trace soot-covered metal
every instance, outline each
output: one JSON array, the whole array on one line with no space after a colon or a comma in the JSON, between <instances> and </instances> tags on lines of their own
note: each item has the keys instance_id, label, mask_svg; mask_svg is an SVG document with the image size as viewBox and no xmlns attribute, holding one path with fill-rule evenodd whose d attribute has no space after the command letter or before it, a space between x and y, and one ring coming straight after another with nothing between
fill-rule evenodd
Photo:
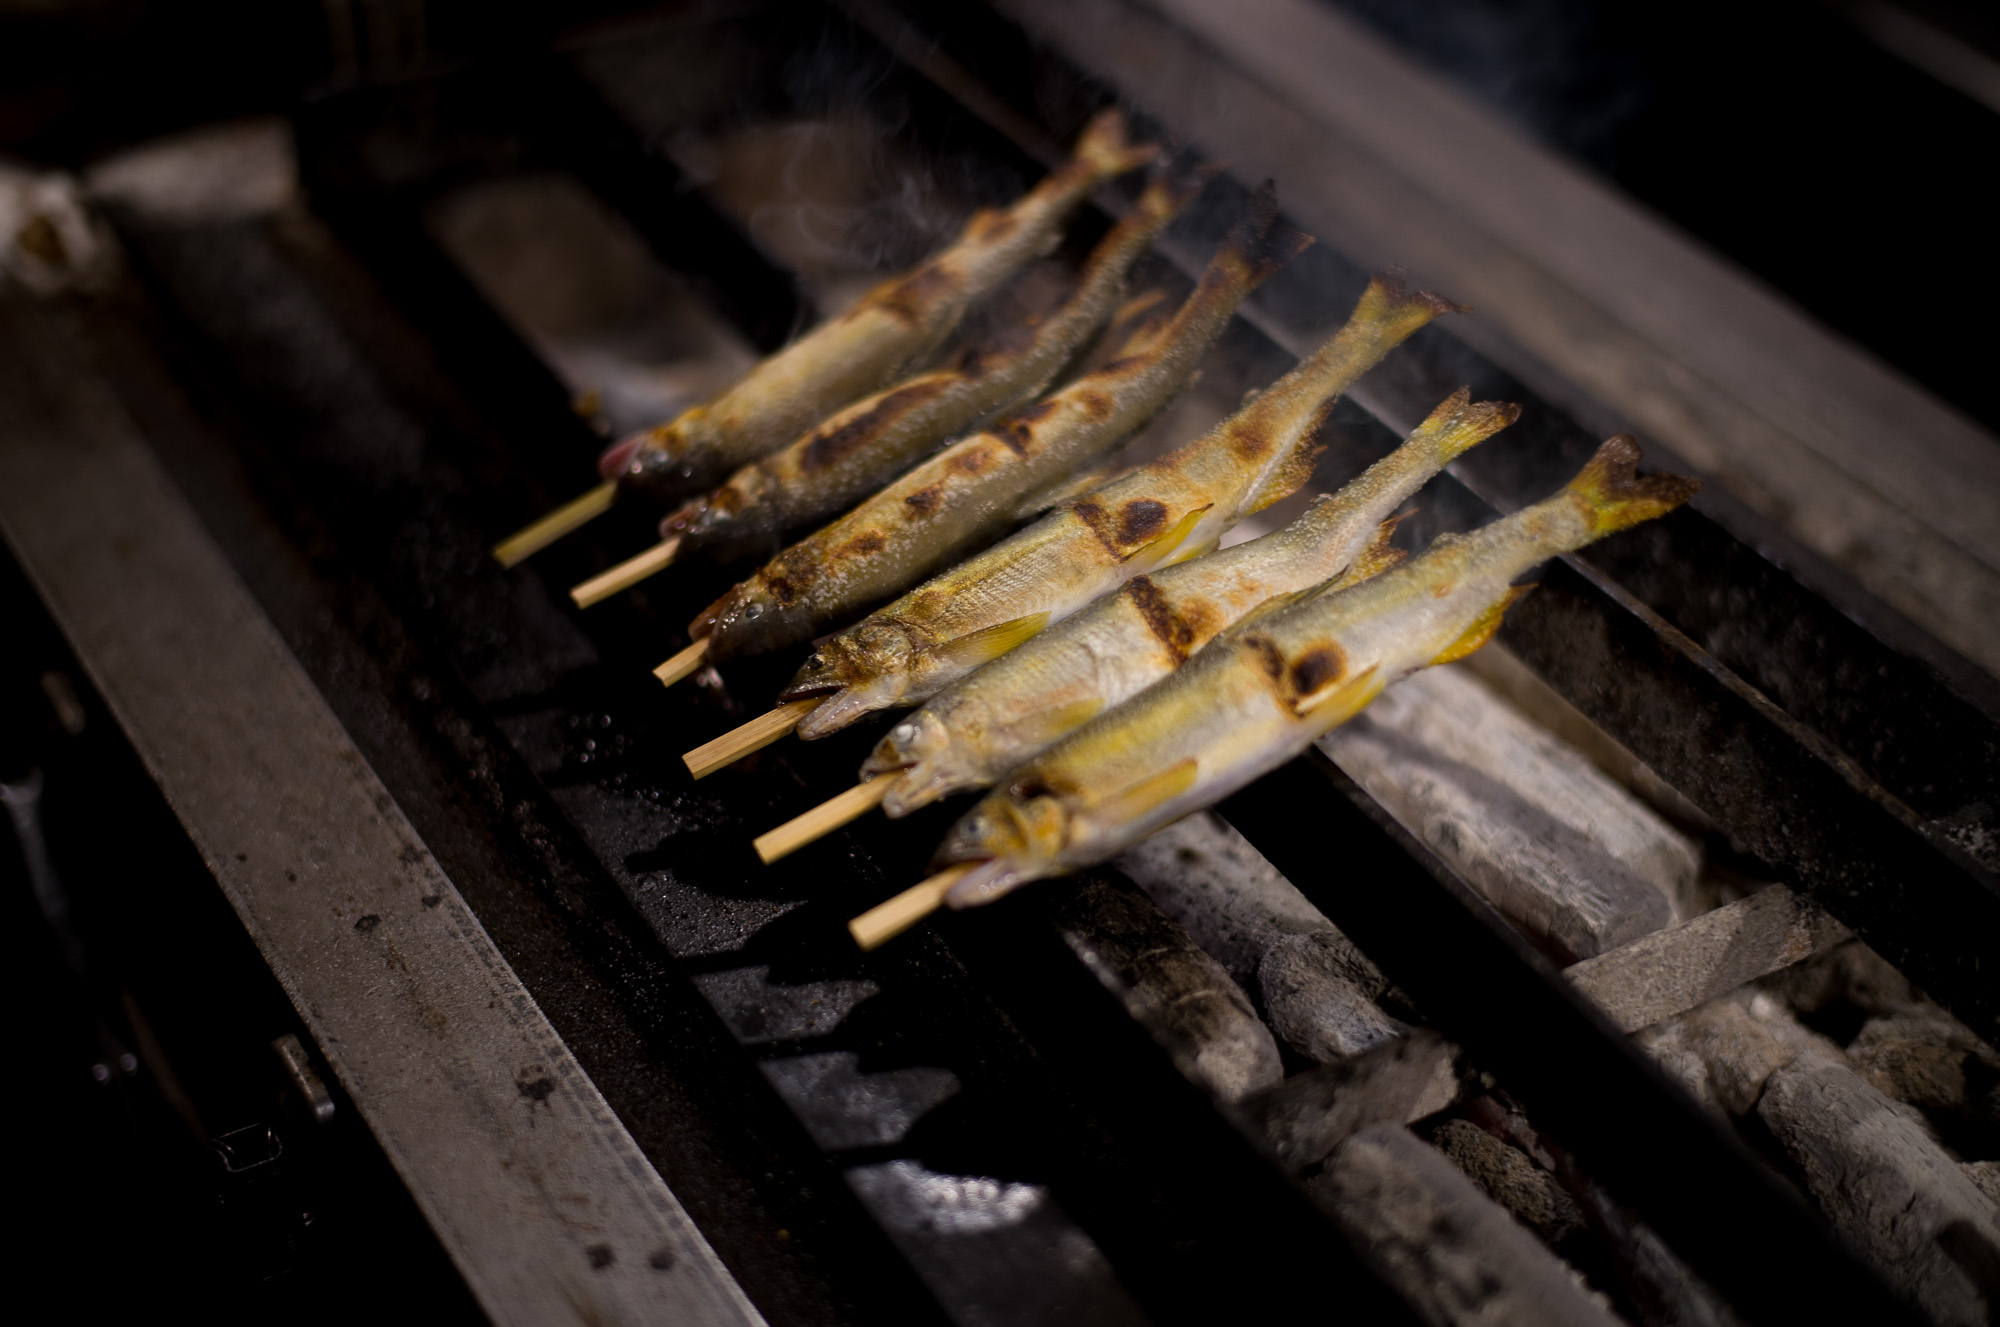
<instances>
[{"instance_id":1,"label":"soot-covered metal","mask_svg":"<svg viewBox=\"0 0 2000 1327\"><path fill-rule=\"evenodd\" d=\"M927 926L866 957L847 938L845 919L918 878L952 811L863 821L773 867L755 861L749 839L850 783L875 731L774 748L696 785L678 755L760 710L797 662L788 656L731 664L726 684L659 688L649 673L736 572L692 562L579 616L562 591L650 539L653 514L625 506L514 572L487 556L495 537L591 483L597 435L567 387L446 251L427 210L453 189L539 173L577 180L758 352L781 343L835 287L788 270L667 148L717 122L857 115L958 207L1007 199L1109 94L986 12L918 33L885 9L779 5L663 23L315 100L294 122L304 203L233 219L112 208L143 293L75 314L224 550L504 955L761 1313L782 1321L1168 1322L1276 1315L1314 1301L1374 1322L1421 1317L1322 1200L1319 1174L1287 1174L1253 1120L1183 1072L1170 1023L1082 945L1052 886ZM1720 497L1551 566L1501 636L1533 670L1688 799L1737 853L1806 893L1989 1042L2000 1013L1983 961L2000 946L1995 714L1983 682L1911 629L1873 630L1848 614L1838 581ZM1237 796L1222 812L1377 964L1410 1013L1462 1048L1452 1093L1519 1104L1626 1221L1648 1225L1745 1321L1913 1312L1753 1155L1591 1008L1444 861L1316 753ZM1586 458L1596 439L1439 327L1421 333L1332 418L1322 474L1352 474L1455 386L1529 406L1519 427L1436 480L1402 539L1467 528L1539 497ZM1367 275L1324 244L1282 274L1225 337L1207 370L1223 394L1267 381L1338 321ZM1199 253L1243 197L1225 180L1161 247ZM914 258L926 232L916 223L881 240L886 256ZM1667 1321L1658 1304L1627 1287L1615 1303L1628 1316ZM1149 280L1185 280L1161 260Z\"/></svg>"}]
</instances>

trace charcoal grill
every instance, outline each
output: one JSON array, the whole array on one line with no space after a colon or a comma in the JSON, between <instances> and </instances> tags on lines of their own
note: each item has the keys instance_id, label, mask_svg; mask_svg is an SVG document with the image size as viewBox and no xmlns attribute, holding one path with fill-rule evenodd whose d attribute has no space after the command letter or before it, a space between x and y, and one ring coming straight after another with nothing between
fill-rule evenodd
<instances>
[{"instance_id":1,"label":"charcoal grill","mask_svg":"<svg viewBox=\"0 0 2000 1327\"><path fill-rule=\"evenodd\" d=\"M720 687L659 688L648 674L731 575L690 564L580 617L562 592L650 539L650 515L627 506L511 573L485 556L492 540L587 485L600 439L556 374L442 248L425 210L456 188L543 172L580 181L753 348L770 350L814 316L812 295L692 182L664 146L682 126L830 109L867 118L955 197L991 201L1032 179L1090 112L1125 92L1155 129L1179 130L1179 110L1083 70L1033 4L926 14L865 3L681 7L405 69L357 56L291 122L303 205L163 208L108 190L101 205L126 252L131 279L109 296L7 304L8 338L28 351L0 383L21 430L0 512L14 554L310 1024L331 965L380 961L403 916L363 909L344 923L356 950L323 967L269 890L217 856L225 787L162 746L160 697L190 687L167 624L87 608L120 601L108 579L173 567L189 600L223 595L250 660L294 658L312 692L286 704L333 718L296 740L333 816L373 814L403 851L354 868L406 871L425 908L457 909L522 1011L510 1036L548 1039L539 1060L507 1065L527 1129L554 1093L582 1099L575 1182L626 1185L590 1236L533 1250L469 1233L415 1120L369 1095L389 1063L350 1043L325 1049L488 1314L519 1312L504 1263L553 1279L621 1310L656 1294L703 1322L755 1310L773 1321L1212 1321L1273 1316L1309 1302L1367 1321L1413 1320L1235 1111L1186 1079L1151 1027L1064 937L1055 885L935 922L866 957L845 936L845 919L914 880L956 809L860 823L772 868L756 863L749 839L848 783L874 732L775 749L696 785L678 755L760 709L795 661L746 661ZM1690 509L1551 565L1501 633L1506 647L1709 817L1729 842L1811 897L1989 1042L2000 1027L1996 689L1989 678L1720 487ZM1231 799L1222 812L1592 1177L1659 1233L1748 1321L1915 1319L1751 1153L1665 1078L1438 858L1317 753ZM1441 324L1418 335L1333 420L1326 474L1358 469L1458 384L1527 406L1522 424L1433 482L1407 538L1467 528L1536 499L1582 462L1602 434L1572 394ZM1261 383L1331 329L1367 276L1333 234L1260 293L1209 371ZM1161 269L1196 261L1244 191L1229 179L1176 231ZM1295 143L1279 189L1317 167ZM244 687L295 685L245 666Z\"/></svg>"}]
</instances>

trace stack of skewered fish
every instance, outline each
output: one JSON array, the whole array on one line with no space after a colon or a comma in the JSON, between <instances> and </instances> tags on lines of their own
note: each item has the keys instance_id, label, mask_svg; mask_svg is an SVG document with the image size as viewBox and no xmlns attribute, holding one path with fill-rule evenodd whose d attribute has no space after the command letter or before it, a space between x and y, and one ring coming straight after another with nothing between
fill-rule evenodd
<instances>
[{"instance_id":1,"label":"stack of skewered fish","mask_svg":"<svg viewBox=\"0 0 2000 1327\"><path fill-rule=\"evenodd\" d=\"M953 828L937 854L938 874L854 921L856 940L878 945L940 905L964 907L1100 861L1256 779L1356 714L1402 676L1468 655L1492 637L1532 566L1685 503L1696 481L1636 474L1637 444L1615 437L1556 495L1467 535L1444 535L1414 559L1390 545L1398 508L1452 459L1513 423L1519 408L1453 394L1393 452L1279 531L1215 552L1230 529L1308 482L1331 405L1394 347L1454 306L1387 273L1371 281L1346 324L1316 352L1203 436L1118 475L1095 466L1173 401L1242 300L1312 241L1278 221L1270 184L1255 192L1188 297L1170 315L1124 292L1132 265L1218 171L1130 141L1115 110L1091 122L1070 161L1008 209L975 214L956 242L760 364L734 388L603 454L605 485L495 549L510 564L607 507L621 489L682 503L661 522L661 544L572 592L584 606L698 550L731 556L833 516L724 594L691 624L692 645L656 671L669 686L701 668L819 640L771 712L686 756L698 778L792 731L814 740L888 707L918 707L872 750L856 787L757 841L768 862L879 806L898 817L955 792L990 790ZM1150 164L1153 171L1136 202L1092 251L1074 288L1051 313L977 352L897 380L934 353L973 306L1059 240L1067 215L1102 183ZM1114 347L1101 365L1052 389L1099 338Z\"/></svg>"}]
</instances>

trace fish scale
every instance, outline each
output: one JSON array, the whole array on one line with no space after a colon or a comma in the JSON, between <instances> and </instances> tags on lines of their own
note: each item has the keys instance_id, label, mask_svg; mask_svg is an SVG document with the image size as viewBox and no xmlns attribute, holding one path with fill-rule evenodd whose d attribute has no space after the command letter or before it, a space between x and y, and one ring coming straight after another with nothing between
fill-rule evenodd
<instances>
[{"instance_id":1,"label":"fish scale","mask_svg":"<svg viewBox=\"0 0 2000 1327\"><path fill-rule=\"evenodd\" d=\"M1274 193L1268 184L1253 195L1241 218L1175 316L1155 331L1143 331L1107 364L1042 400L1010 412L984 431L926 460L833 523L787 549L705 611L689 628L713 662L805 642L821 630L897 593L944 562L1004 529L1022 500L1141 427L1183 391L1197 363L1244 298L1311 240L1277 223Z\"/></svg>"},{"instance_id":2,"label":"fish scale","mask_svg":"<svg viewBox=\"0 0 2000 1327\"><path fill-rule=\"evenodd\" d=\"M801 738L823 737L875 709L924 701L976 668L1132 578L1210 547L1242 518L1294 492L1310 475L1319 424L1333 401L1400 342L1454 305L1429 292L1404 293L1399 272L1373 278L1346 324L1315 353L1219 425L1195 440L1080 499L933 580L820 646L780 698L828 697L798 725Z\"/></svg>"},{"instance_id":3,"label":"fish scale","mask_svg":"<svg viewBox=\"0 0 2000 1327\"><path fill-rule=\"evenodd\" d=\"M1387 686L1417 669L1463 657L1486 642L1521 591L1512 581L1540 562L1671 510L1693 496L1699 482L1670 475L1637 477L1638 446L1623 434L1606 442L1572 482L1552 497L1467 535L1444 535L1416 560L1351 588L1282 598L1247 616L1176 672L1079 729L1018 769L954 826L937 855L939 863L975 863L946 896L953 907L984 903L1026 882L1101 861L1174 820L1216 802L1297 754L1321 735L1356 714Z\"/></svg>"},{"instance_id":4,"label":"fish scale","mask_svg":"<svg viewBox=\"0 0 2000 1327\"><path fill-rule=\"evenodd\" d=\"M1304 590L1346 573L1354 582L1392 566L1397 557L1382 541L1395 525L1389 514L1451 460L1515 421L1519 407L1473 402L1464 388L1439 406L1402 445L1286 527L1238 546L1134 579L1059 625L942 692L885 736L862 769L863 779L894 771L902 775L884 794L883 808L893 818L955 792L987 786L1069 732L1171 672L1238 618L1275 596Z\"/></svg>"}]
</instances>

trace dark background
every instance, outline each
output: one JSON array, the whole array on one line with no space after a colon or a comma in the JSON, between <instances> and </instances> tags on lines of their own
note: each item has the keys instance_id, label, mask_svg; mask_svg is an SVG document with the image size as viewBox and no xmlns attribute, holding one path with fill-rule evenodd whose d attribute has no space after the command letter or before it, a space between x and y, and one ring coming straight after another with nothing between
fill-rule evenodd
<instances>
[{"instance_id":1,"label":"dark background","mask_svg":"<svg viewBox=\"0 0 2000 1327\"><path fill-rule=\"evenodd\" d=\"M1872 38L1883 15L1917 20L1973 57L2000 62L2000 14L1971 0L1899 0L1896 5L1799 0L1324 0L1354 14L1545 142L1592 168L1990 428L2000 430L2000 404L1981 378L1995 345L1988 311L2000 303L2000 259L1983 193L2000 158L2000 114ZM125 143L215 117L284 109L336 82L343 59L327 15L350 14L362 67L429 68L637 7L614 0L559 6L522 0L479 5L442 0L0 0L0 153L72 168Z\"/></svg>"}]
</instances>

